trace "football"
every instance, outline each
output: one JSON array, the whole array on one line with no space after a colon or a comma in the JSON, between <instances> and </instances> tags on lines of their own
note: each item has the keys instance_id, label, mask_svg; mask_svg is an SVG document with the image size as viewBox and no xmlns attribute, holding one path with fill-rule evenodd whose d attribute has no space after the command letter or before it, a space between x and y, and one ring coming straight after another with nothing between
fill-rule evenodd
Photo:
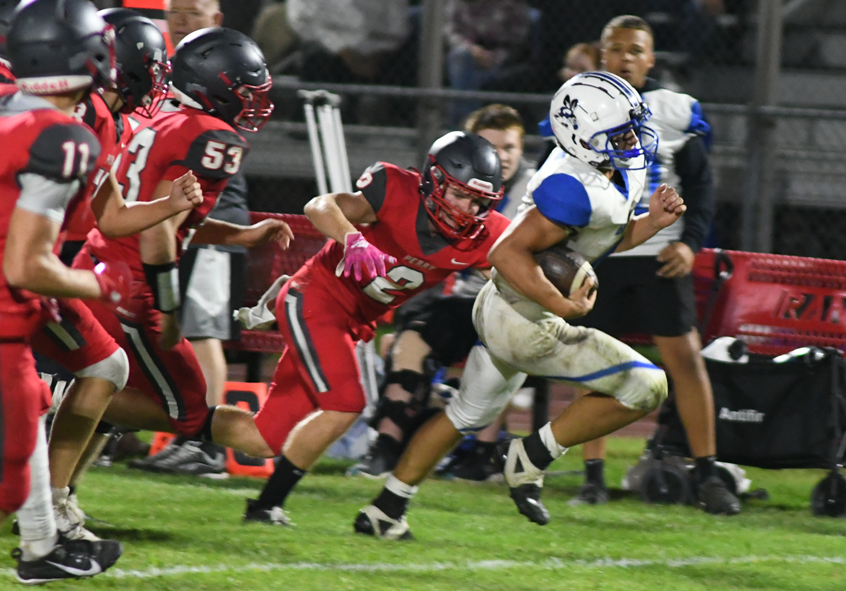
<instances>
[{"instance_id":1,"label":"football","mask_svg":"<svg viewBox=\"0 0 846 591\"><path fill-rule=\"evenodd\" d=\"M535 259L543 271L545 276L565 297L569 297L582 286L587 277L591 277L594 282L594 288L591 293L598 287L598 280L593 268L585 258L562 243L560 243L543 251L535 253Z\"/></svg>"}]
</instances>

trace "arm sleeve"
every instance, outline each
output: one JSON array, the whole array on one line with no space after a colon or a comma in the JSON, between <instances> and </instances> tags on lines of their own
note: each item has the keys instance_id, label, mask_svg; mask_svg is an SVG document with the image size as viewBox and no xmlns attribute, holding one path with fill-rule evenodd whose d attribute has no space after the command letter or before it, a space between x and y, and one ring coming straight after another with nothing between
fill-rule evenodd
<instances>
[{"instance_id":1,"label":"arm sleeve","mask_svg":"<svg viewBox=\"0 0 846 591\"><path fill-rule=\"evenodd\" d=\"M688 245L695 253L701 249L709 230L715 214L716 204L712 176L707 157L706 148L702 139L698 137L692 137L676 155L675 161L676 171L680 178L682 196L687 207L684 217L684 228L680 241Z\"/></svg>"},{"instance_id":2,"label":"arm sleeve","mask_svg":"<svg viewBox=\"0 0 846 591\"><path fill-rule=\"evenodd\" d=\"M35 173L23 173L18 176L18 181L21 187L21 192L15 206L24 210L41 215L58 224L63 224L66 210L71 200L79 190L80 181L76 180L69 182L58 182Z\"/></svg>"},{"instance_id":3,"label":"arm sleeve","mask_svg":"<svg viewBox=\"0 0 846 591\"><path fill-rule=\"evenodd\" d=\"M383 163L379 162L368 167L356 182L356 186L362 193L365 198L371 206L376 214L378 214L385 201L387 191L388 177L387 169Z\"/></svg>"},{"instance_id":4,"label":"arm sleeve","mask_svg":"<svg viewBox=\"0 0 846 591\"><path fill-rule=\"evenodd\" d=\"M580 228L588 225L592 214L592 207L589 196L583 184L575 178L567 174L553 174L544 179L540 185L532 191L532 197L537 208L546 218L556 223L569 228Z\"/></svg>"}]
</instances>

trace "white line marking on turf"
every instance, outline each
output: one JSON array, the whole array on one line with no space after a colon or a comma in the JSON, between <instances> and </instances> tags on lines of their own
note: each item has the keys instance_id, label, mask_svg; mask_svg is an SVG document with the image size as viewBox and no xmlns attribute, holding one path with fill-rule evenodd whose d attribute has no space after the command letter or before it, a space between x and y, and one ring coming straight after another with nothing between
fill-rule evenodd
<instances>
[{"instance_id":1,"label":"white line marking on turf","mask_svg":"<svg viewBox=\"0 0 846 591\"><path fill-rule=\"evenodd\" d=\"M111 578L127 578L144 579L179 576L187 574L242 573L254 571L264 572L275 571L306 571L329 572L335 571L358 572L431 572L450 570L476 570L491 571L524 568L555 570L578 568L637 568L657 566L674 568L705 565L732 565L771 562L777 563L820 564L846 564L846 557L799 556L745 556L729 558L704 556L662 560L624 558L614 559L610 558L566 560L554 558L538 562L527 561L495 560L459 562L437 562L425 564L377 563L363 563L341 564L300 562L296 563L274 563L235 565L195 566L178 566L137 570L112 569L102 575ZM14 576L13 569L2 569L2 575Z\"/></svg>"}]
</instances>

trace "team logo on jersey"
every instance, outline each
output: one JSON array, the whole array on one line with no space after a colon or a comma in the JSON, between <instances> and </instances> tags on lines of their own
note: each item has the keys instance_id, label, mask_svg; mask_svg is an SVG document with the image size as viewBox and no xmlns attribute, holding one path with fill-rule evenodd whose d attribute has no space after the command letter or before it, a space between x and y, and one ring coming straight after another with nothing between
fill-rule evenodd
<instances>
[{"instance_id":1,"label":"team logo on jersey","mask_svg":"<svg viewBox=\"0 0 846 591\"><path fill-rule=\"evenodd\" d=\"M578 99L571 99L568 95L564 97L562 106L554 116L564 125L572 125L574 130L578 129L577 120L574 111L578 106Z\"/></svg>"},{"instance_id":2,"label":"team logo on jersey","mask_svg":"<svg viewBox=\"0 0 846 591\"><path fill-rule=\"evenodd\" d=\"M357 188L362 189L366 187L373 182L373 176L369 171L365 171L361 176L356 182Z\"/></svg>"}]
</instances>

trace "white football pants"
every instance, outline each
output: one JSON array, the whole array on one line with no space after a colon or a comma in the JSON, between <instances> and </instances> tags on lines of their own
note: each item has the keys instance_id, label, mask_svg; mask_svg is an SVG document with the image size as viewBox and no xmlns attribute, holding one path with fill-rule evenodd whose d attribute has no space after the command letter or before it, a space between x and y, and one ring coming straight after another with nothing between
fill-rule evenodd
<instances>
[{"instance_id":1,"label":"white football pants","mask_svg":"<svg viewBox=\"0 0 846 591\"><path fill-rule=\"evenodd\" d=\"M447 407L446 414L460 432L471 432L485 427L505 408L514 392L522 386L527 374L564 382L612 396L629 409L654 410L667 397L668 385L664 372L630 347L597 329L573 326L503 284L501 290L490 280L478 295L473 312L474 325L484 346L478 344L472 349L465 367L458 396Z\"/></svg>"}]
</instances>

